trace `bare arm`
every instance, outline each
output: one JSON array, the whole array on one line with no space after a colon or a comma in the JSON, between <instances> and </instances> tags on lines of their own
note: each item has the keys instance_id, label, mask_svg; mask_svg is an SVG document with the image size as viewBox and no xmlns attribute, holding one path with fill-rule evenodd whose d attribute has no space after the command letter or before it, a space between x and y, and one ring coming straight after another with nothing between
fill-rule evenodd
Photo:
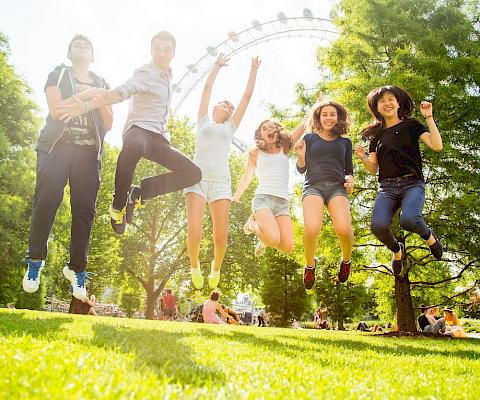
<instances>
[{"instance_id":1,"label":"bare arm","mask_svg":"<svg viewBox=\"0 0 480 400\"><path fill-rule=\"evenodd\" d=\"M443 148L443 142L440 134L433 117L433 111L432 104L423 100L420 107L420 110L427 123L428 128L429 132L425 132L420 135L420 139L426 146L435 151L441 151Z\"/></svg>"},{"instance_id":2,"label":"bare arm","mask_svg":"<svg viewBox=\"0 0 480 400\"><path fill-rule=\"evenodd\" d=\"M242 120L247 108L254 90L258 68L261 64L261 60L257 57L251 59L252 60L250 72L245 91L233 116L233 121L237 129Z\"/></svg>"},{"instance_id":3,"label":"bare arm","mask_svg":"<svg viewBox=\"0 0 480 400\"><path fill-rule=\"evenodd\" d=\"M292 143L295 144L305 132L305 118L294 130L291 134L292 139Z\"/></svg>"},{"instance_id":4,"label":"bare arm","mask_svg":"<svg viewBox=\"0 0 480 400\"><path fill-rule=\"evenodd\" d=\"M223 309L222 305L220 303L216 302L216 311L218 311L222 317L226 319L226 318L230 317L229 316Z\"/></svg>"},{"instance_id":5,"label":"bare arm","mask_svg":"<svg viewBox=\"0 0 480 400\"><path fill-rule=\"evenodd\" d=\"M211 95L212 88L218 73L222 67L227 66L228 58L225 58L223 53L220 53L216 61L209 74L204 86L200 103L198 114L198 121L208 113L208 107Z\"/></svg>"},{"instance_id":6,"label":"bare arm","mask_svg":"<svg viewBox=\"0 0 480 400\"><path fill-rule=\"evenodd\" d=\"M256 163L258 156L258 149L253 149L249 151L248 157L246 161L246 166L245 171L242 177L239 182L238 186L234 195L232 201L236 202L240 202L240 199L244 192L248 187L253 179L256 167Z\"/></svg>"},{"instance_id":7,"label":"bare arm","mask_svg":"<svg viewBox=\"0 0 480 400\"><path fill-rule=\"evenodd\" d=\"M368 156L365 151L365 150L362 145L357 145L355 148L355 154L362 162L364 166L370 174L375 175L377 174L378 170L378 162L376 152L370 152Z\"/></svg>"},{"instance_id":8,"label":"bare arm","mask_svg":"<svg viewBox=\"0 0 480 400\"><path fill-rule=\"evenodd\" d=\"M121 95L118 91L114 89L114 90L105 91L104 93L97 95L91 99L85 102L75 97L74 98L75 101L71 104L67 104L58 106L57 110L59 114L59 118L65 122L67 122L72 119L89 111L89 110L101 108L107 106L121 102L123 99Z\"/></svg>"}]
</instances>

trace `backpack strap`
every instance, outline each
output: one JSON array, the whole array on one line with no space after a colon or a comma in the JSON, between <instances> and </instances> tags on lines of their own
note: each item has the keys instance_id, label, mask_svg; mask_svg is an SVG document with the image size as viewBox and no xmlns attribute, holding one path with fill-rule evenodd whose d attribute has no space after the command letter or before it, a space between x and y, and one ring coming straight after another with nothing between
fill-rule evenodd
<instances>
[{"instance_id":1,"label":"backpack strap","mask_svg":"<svg viewBox=\"0 0 480 400\"><path fill-rule=\"evenodd\" d=\"M56 86L58 88L63 78L66 68L67 67L63 67L61 70Z\"/></svg>"}]
</instances>

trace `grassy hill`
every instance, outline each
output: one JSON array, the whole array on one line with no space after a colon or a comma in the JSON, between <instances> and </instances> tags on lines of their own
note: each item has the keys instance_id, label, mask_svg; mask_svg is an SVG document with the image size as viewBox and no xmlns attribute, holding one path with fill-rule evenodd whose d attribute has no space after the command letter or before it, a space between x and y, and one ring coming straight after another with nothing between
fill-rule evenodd
<instances>
[{"instance_id":1,"label":"grassy hill","mask_svg":"<svg viewBox=\"0 0 480 400\"><path fill-rule=\"evenodd\" d=\"M411 398L434 399L477 399L480 392L480 341L473 339L396 338L366 333L223 326L82 316L53 313L0 309L0 399L183 399L187 398L230 399L392 399Z\"/></svg>"}]
</instances>

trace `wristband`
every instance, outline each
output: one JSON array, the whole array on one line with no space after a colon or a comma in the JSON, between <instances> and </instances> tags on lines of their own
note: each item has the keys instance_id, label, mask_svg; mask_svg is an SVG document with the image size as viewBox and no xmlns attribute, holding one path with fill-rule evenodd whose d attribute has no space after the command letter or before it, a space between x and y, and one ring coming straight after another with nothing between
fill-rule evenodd
<instances>
[{"instance_id":1,"label":"wristband","mask_svg":"<svg viewBox=\"0 0 480 400\"><path fill-rule=\"evenodd\" d=\"M429 114L431 115L425 116L425 119L430 118L430 117L433 118L433 114Z\"/></svg>"}]
</instances>

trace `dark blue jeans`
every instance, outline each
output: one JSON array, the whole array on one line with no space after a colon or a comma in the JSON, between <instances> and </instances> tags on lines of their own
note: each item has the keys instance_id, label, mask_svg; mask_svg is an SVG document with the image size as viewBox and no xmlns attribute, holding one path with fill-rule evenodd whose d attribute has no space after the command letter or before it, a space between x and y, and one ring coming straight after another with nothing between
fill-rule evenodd
<instances>
[{"instance_id":1,"label":"dark blue jeans","mask_svg":"<svg viewBox=\"0 0 480 400\"><path fill-rule=\"evenodd\" d=\"M417 178L412 176L408 176L398 178L384 179L380 182L372 216L371 225L372 233L393 252L398 252L400 248L398 243L391 230L392 218L399 208L401 209L400 218L400 225L405 230L416 233L426 240L430 237L431 232L424 220L422 214L422 210L424 205L425 191L425 183Z\"/></svg>"},{"instance_id":2,"label":"dark blue jeans","mask_svg":"<svg viewBox=\"0 0 480 400\"><path fill-rule=\"evenodd\" d=\"M71 224L70 257L69 266L77 272L84 271L87 264L89 240L95 214L96 198L100 183L99 174L99 165L96 149L82 149L81 147L59 142L50 153L37 151L37 177L29 236L29 257L35 259L45 259L47 255L47 243L57 211L63 199L65 185L69 182L70 190L70 199L72 219Z\"/></svg>"}]
</instances>

